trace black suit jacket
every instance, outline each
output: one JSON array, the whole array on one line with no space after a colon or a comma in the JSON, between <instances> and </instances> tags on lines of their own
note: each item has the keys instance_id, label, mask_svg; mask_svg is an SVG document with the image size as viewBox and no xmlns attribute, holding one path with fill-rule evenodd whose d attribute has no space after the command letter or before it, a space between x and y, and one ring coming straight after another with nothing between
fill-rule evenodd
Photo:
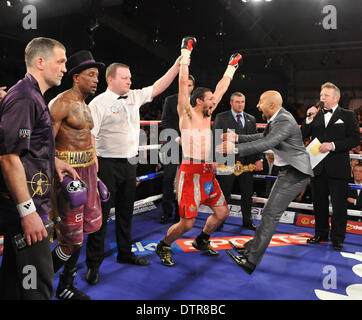
<instances>
[{"instance_id":1,"label":"black suit jacket","mask_svg":"<svg viewBox=\"0 0 362 320\"><path fill-rule=\"evenodd\" d=\"M177 110L178 97L178 93L170 96L166 97L163 105L162 115L161 117L162 123L162 127L163 129L170 128L175 129L178 133L180 137L181 135L179 127L179 118Z\"/></svg>"},{"instance_id":2,"label":"black suit jacket","mask_svg":"<svg viewBox=\"0 0 362 320\"><path fill-rule=\"evenodd\" d=\"M222 129L223 133L227 133L227 129L235 130L238 135L241 134L241 130L235 119L232 114L231 110L225 112L219 113L216 115L213 127L213 130L218 129ZM245 124L246 134L253 134L257 133L256 125L256 121L255 117L245 112L244 113ZM247 156L241 157L237 155L234 161L239 161L246 165L250 163L254 163L258 160L262 159L262 153L257 153Z\"/></svg>"},{"instance_id":3,"label":"black suit jacket","mask_svg":"<svg viewBox=\"0 0 362 320\"><path fill-rule=\"evenodd\" d=\"M335 146L335 151L331 151L313 170L315 176L320 175L324 167L329 177L344 179L350 178L350 171L351 173L349 151L360 143L360 129L355 114L351 111L338 106L334 112L326 128L325 126L324 115L322 111L318 113L310 124L308 124L304 121L301 127L303 138L318 138L321 143L326 142L334 142Z\"/></svg>"},{"instance_id":4,"label":"black suit jacket","mask_svg":"<svg viewBox=\"0 0 362 320\"><path fill-rule=\"evenodd\" d=\"M354 189L348 188L348 197L350 197L356 200L357 200L355 205L351 203L347 202L347 205L349 209L360 210L362 210L362 190L360 190L360 194L358 196L358 193L356 189ZM349 182L353 184L355 184L354 180L352 178Z\"/></svg>"}]
</instances>

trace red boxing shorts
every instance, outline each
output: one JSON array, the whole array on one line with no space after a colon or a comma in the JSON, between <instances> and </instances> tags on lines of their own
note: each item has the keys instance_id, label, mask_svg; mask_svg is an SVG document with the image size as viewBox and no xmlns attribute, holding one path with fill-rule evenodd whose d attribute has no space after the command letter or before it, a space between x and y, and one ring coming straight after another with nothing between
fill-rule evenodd
<instances>
[{"instance_id":1,"label":"red boxing shorts","mask_svg":"<svg viewBox=\"0 0 362 320\"><path fill-rule=\"evenodd\" d=\"M57 231L58 243L65 244L80 245L83 241L83 234L94 233L100 229L102 222L102 214L101 203L97 188L97 175L96 166L92 157L73 157L73 154L71 159L78 159L76 165L70 161L66 161L71 164L77 172L81 179L86 183L88 188L86 204L76 208L71 208L68 201L64 195L60 183L56 183L57 204L55 208L58 212L61 221L58 226ZM80 162L79 159L83 159Z\"/></svg>"},{"instance_id":2,"label":"red boxing shorts","mask_svg":"<svg viewBox=\"0 0 362 320\"><path fill-rule=\"evenodd\" d=\"M223 194L214 174L211 163L197 163L183 160L179 169L178 173L177 196L179 208L179 216L185 218L195 218L197 215L198 209L200 205L205 205L210 207L219 206L225 206L227 205Z\"/></svg>"}]
</instances>

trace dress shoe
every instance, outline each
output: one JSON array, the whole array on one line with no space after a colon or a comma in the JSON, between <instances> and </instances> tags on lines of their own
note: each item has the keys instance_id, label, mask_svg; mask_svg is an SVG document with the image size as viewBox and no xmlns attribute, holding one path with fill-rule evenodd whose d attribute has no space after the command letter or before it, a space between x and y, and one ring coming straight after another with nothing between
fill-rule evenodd
<instances>
[{"instance_id":1,"label":"dress shoe","mask_svg":"<svg viewBox=\"0 0 362 320\"><path fill-rule=\"evenodd\" d=\"M86 280L89 284L94 285L98 283L99 281L99 270L94 268L89 268L86 274Z\"/></svg>"},{"instance_id":2,"label":"dress shoe","mask_svg":"<svg viewBox=\"0 0 362 320\"><path fill-rule=\"evenodd\" d=\"M257 227L256 226L253 222L245 222L247 223L243 223L243 227L244 227L250 230L255 231Z\"/></svg>"},{"instance_id":3,"label":"dress shoe","mask_svg":"<svg viewBox=\"0 0 362 320\"><path fill-rule=\"evenodd\" d=\"M244 255L242 256L247 257L247 255L249 252L250 251L245 248L238 247L231 241L229 241L229 243L234 250L241 255Z\"/></svg>"},{"instance_id":4,"label":"dress shoe","mask_svg":"<svg viewBox=\"0 0 362 320\"><path fill-rule=\"evenodd\" d=\"M145 266L150 264L148 260L144 258L142 258L136 255L133 254L129 257L117 257L117 262L122 263L134 264L135 265Z\"/></svg>"},{"instance_id":5,"label":"dress shoe","mask_svg":"<svg viewBox=\"0 0 362 320\"><path fill-rule=\"evenodd\" d=\"M233 254L230 250L226 250L227 254L231 257L233 261L241 267L242 267L244 271L245 271L249 274L252 274L256 267L257 266L253 264L248 261L247 258L241 255L239 256Z\"/></svg>"},{"instance_id":6,"label":"dress shoe","mask_svg":"<svg viewBox=\"0 0 362 320\"><path fill-rule=\"evenodd\" d=\"M328 238L324 238L320 236L314 236L314 237L307 239L307 243L312 244L316 244L322 242L328 242Z\"/></svg>"},{"instance_id":7,"label":"dress shoe","mask_svg":"<svg viewBox=\"0 0 362 320\"><path fill-rule=\"evenodd\" d=\"M341 241L332 241L332 245L333 249L338 250L336 251L341 251L343 248L343 242Z\"/></svg>"}]
</instances>

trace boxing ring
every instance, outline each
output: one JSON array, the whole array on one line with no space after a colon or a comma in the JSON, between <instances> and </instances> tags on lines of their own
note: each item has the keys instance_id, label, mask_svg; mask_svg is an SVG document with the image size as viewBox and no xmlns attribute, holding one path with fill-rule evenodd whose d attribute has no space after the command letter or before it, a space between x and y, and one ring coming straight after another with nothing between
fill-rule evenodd
<instances>
[{"instance_id":1,"label":"boxing ring","mask_svg":"<svg viewBox=\"0 0 362 320\"><path fill-rule=\"evenodd\" d=\"M282 217L268 249L261 263L252 275L248 275L228 258L225 249L230 249L229 240L240 246L253 236L254 232L241 227L241 216L240 207L234 203L229 204L230 214L221 231L216 231L210 238L213 249L220 251L220 255L216 257L207 257L192 247L192 240L198 235L211 211L208 207L201 207L193 229L186 233L172 245L176 266L172 268L162 266L155 252L156 245L162 239L173 222L160 224L162 194L148 196L135 202L132 232L133 245L132 250L135 254L145 255L150 262L149 266L143 267L116 263L116 245L114 229L114 208L111 211L105 244L106 256L100 270L100 282L94 286L88 284L85 280L86 270L84 245L78 265L77 287L95 299L105 300L217 300L217 304L223 304L219 301L257 300L362 300L362 222L348 220L343 252L339 252L332 249L331 243L309 244L305 241L314 234L314 226L313 205L309 203L292 202ZM253 195L252 216L257 226L262 215L262 206L268 199ZM161 183L162 170L137 177L139 183L154 181ZM152 144L139 147L140 151L157 150L161 149L161 144ZM254 174L254 179L266 181L277 179L273 176ZM362 218L362 211L348 210L348 217ZM160 121L141 121L141 125L158 125ZM232 194L231 200L240 200L240 195ZM362 189L359 185L349 184L349 188ZM59 274L56 274L54 286L58 286ZM351 155L351 158L362 159L362 155ZM261 124L258 128L266 127Z\"/></svg>"}]
</instances>

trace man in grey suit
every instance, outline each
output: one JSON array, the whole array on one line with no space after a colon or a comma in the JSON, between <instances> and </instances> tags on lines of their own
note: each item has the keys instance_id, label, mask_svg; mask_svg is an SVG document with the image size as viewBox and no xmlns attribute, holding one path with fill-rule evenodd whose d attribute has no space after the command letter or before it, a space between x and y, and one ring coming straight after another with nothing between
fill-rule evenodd
<instances>
[{"instance_id":1,"label":"man in grey suit","mask_svg":"<svg viewBox=\"0 0 362 320\"><path fill-rule=\"evenodd\" d=\"M236 135L233 131L222 135L224 142L216 147L216 152L233 153L243 156L260 152L270 149L274 152L275 158L274 163L280 167L277 179L263 210L262 219L255 233L255 236L241 248L237 247L231 242L232 247L241 255L234 255L231 251L227 250L227 252L232 259L247 272L251 274L260 262L269 244L274 233L280 218L290 203L308 184L313 173L312 170L309 156L304 146L300 130L297 123L292 115L282 107L282 98L279 92L275 91L266 91L261 96L257 108L262 112L264 117L269 121L264 133L249 135Z\"/></svg>"}]
</instances>

